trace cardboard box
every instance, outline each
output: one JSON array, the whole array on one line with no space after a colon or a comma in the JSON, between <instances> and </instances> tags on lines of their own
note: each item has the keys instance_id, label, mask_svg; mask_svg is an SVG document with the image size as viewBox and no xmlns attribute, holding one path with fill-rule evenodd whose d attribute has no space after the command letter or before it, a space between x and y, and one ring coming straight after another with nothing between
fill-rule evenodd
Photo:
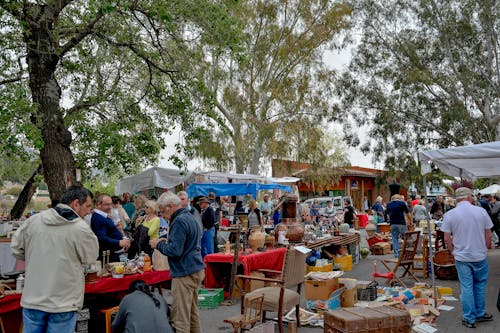
<instances>
[{"instance_id":1,"label":"cardboard box","mask_svg":"<svg viewBox=\"0 0 500 333\"><path fill-rule=\"evenodd\" d=\"M305 288L306 299L315 300L328 300L331 293L339 288L338 278L334 278L326 280L304 280Z\"/></svg>"}]
</instances>

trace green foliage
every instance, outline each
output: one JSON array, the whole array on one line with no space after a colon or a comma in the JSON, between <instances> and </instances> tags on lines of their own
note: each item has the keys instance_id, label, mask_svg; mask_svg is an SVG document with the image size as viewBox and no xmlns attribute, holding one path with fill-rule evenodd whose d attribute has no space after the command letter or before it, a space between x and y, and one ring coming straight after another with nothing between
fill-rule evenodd
<instances>
[{"instance_id":1,"label":"green foliage","mask_svg":"<svg viewBox=\"0 0 500 333\"><path fill-rule=\"evenodd\" d=\"M99 193L105 193L111 195L115 195L115 186L120 178L116 175L107 176L105 175L92 175L94 176L89 175L86 180L82 182L83 186L93 192L94 194Z\"/></svg>"},{"instance_id":2,"label":"green foliage","mask_svg":"<svg viewBox=\"0 0 500 333\"><path fill-rule=\"evenodd\" d=\"M325 67L322 56L324 50L336 48L336 39L349 24L350 8L340 2L321 0L307 1L293 0L239 1L233 8L233 15L240 21L243 32L241 39L242 49L224 53L219 48L207 47L209 56L201 60L194 70L206 84L206 93L203 98L215 107L192 124L184 125L194 127L186 137L187 155L201 157L208 165L225 170L235 168L237 172L259 173L262 165L268 163L271 158L287 158L320 163L318 157L325 157L318 144L324 134L321 130L323 117L332 111L331 98L335 73Z\"/></svg>"},{"instance_id":3,"label":"green foliage","mask_svg":"<svg viewBox=\"0 0 500 333\"><path fill-rule=\"evenodd\" d=\"M22 189L22 187L18 186L13 186L5 190L3 194L6 195L11 195L16 197L21 193Z\"/></svg>"},{"instance_id":4,"label":"green foliage","mask_svg":"<svg viewBox=\"0 0 500 333\"><path fill-rule=\"evenodd\" d=\"M410 174L415 172L418 149L437 148L500 140L500 127L499 44L500 8L496 1L460 0L436 0L400 1L360 0L352 2L355 27L353 33L359 36L351 64L338 83L337 92L341 97L339 107L348 117L331 117L345 123L346 136L348 144L360 147L363 151L373 153L375 161L384 161L387 168L405 170ZM358 136L353 125L370 125L370 130L366 138L362 139Z\"/></svg>"},{"instance_id":5,"label":"green foliage","mask_svg":"<svg viewBox=\"0 0 500 333\"><path fill-rule=\"evenodd\" d=\"M30 158L37 155L44 146L47 132L58 130L51 121L60 117L72 134L71 149L76 161L75 166L85 170L97 168L109 174L118 174L156 163L160 152L168 143L163 138L178 123L190 123L204 115L209 115L213 106L202 83L192 72L193 66L206 57L204 50L208 46L220 53L230 50L236 54L239 50L238 23L228 14L235 2L223 0L133 1L116 0L98 1L18 1L14 2L0 0L0 123L0 149L8 155ZM56 107L33 103L34 88L39 89L30 79L34 73L33 66L27 68L25 64L38 59L27 59L27 49L33 52L43 52L43 56L51 55L54 62L44 62L42 81L54 76L61 91L50 91L52 97L42 96L49 104L55 102ZM32 19L49 21L40 31L30 30ZM28 20L28 15L45 10L56 15L34 15ZM189 136L191 127L183 126ZM65 180L65 174L55 176Z\"/></svg>"}]
</instances>

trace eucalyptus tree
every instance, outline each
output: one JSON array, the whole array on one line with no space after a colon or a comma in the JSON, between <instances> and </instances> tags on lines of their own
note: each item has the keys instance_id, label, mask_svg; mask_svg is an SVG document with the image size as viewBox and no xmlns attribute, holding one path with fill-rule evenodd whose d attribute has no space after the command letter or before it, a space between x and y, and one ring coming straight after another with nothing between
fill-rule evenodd
<instances>
[{"instance_id":1,"label":"eucalyptus tree","mask_svg":"<svg viewBox=\"0 0 500 333\"><path fill-rule=\"evenodd\" d=\"M499 35L500 21L500 6L498 1L492 0L359 0L352 3L356 41L350 66L339 81L338 92L341 97L340 109L350 117L335 118L345 122L346 136L349 143L373 154L376 160L384 160L388 167L415 169L418 148L436 148L500 140L500 63ZM370 129L364 139L355 134L353 123L370 125Z\"/></svg>"},{"instance_id":2,"label":"eucalyptus tree","mask_svg":"<svg viewBox=\"0 0 500 333\"><path fill-rule=\"evenodd\" d=\"M349 25L350 8L341 2L328 0L242 0L232 13L240 22L243 33L240 52L221 52L215 48L209 48L210 56L200 61L196 69L210 94L214 106L211 123L197 124L196 136L186 136L191 154L201 157L219 169L234 169L238 172L259 173L261 166L274 157L300 158L303 162L313 162L319 154L314 153L320 148L319 141L322 135L323 118L332 112L332 104L334 72L325 65L323 57L324 50L338 48L338 38Z\"/></svg>"},{"instance_id":3,"label":"eucalyptus tree","mask_svg":"<svg viewBox=\"0 0 500 333\"><path fill-rule=\"evenodd\" d=\"M217 44L220 49L225 48L225 42L232 43L231 34L235 30L226 5L233 1L189 0L178 1L106 0L50 0L42 1L0 0L0 116L0 146L5 154L39 154L44 178L53 201L58 199L68 183L75 182L75 169L96 167L111 173L121 170L130 171L140 165L155 162L161 149L165 144L162 137L178 122L194 118L193 113L205 114L210 107L199 102L193 103L193 95L204 94L202 85L184 72L190 57L184 53L187 44Z\"/></svg>"}]
</instances>

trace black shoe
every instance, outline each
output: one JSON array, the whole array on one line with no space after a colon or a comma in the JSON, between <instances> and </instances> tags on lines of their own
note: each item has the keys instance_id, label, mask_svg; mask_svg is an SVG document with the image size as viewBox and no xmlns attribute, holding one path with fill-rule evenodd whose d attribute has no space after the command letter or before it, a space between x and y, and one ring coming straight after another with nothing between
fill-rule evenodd
<instances>
[{"instance_id":1,"label":"black shoe","mask_svg":"<svg viewBox=\"0 0 500 333\"><path fill-rule=\"evenodd\" d=\"M466 321L468 320L463 319L462 321L462 325L466 326L468 328L476 328L476 323L471 322L473 323Z\"/></svg>"},{"instance_id":2,"label":"black shoe","mask_svg":"<svg viewBox=\"0 0 500 333\"><path fill-rule=\"evenodd\" d=\"M493 321L493 315L491 314L486 313L481 317L476 319L476 322L482 322Z\"/></svg>"}]
</instances>

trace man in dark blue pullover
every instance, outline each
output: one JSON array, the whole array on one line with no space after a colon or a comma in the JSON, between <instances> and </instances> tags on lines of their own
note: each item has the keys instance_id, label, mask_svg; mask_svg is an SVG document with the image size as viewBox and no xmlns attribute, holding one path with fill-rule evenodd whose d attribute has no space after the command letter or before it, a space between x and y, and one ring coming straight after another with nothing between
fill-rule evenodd
<instances>
[{"instance_id":1,"label":"man in dark blue pullover","mask_svg":"<svg viewBox=\"0 0 500 333\"><path fill-rule=\"evenodd\" d=\"M168 238L168 242L163 242L159 239L151 240L150 245L153 249L157 249L163 254L168 256L170 268L170 275L172 279L171 289L173 298L172 305L172 319L174 328L177 333L200 333L201 329L198 311L198 290L204 277L204 270L205 266L201 256L201 246L200 244L202 233L201 227L189 210L182 207L182 203L178 196L170 192L167 192L162 194L158 200L158 206L164 218L170 221L170 226Z\"/></svg>"}]
</instances>

